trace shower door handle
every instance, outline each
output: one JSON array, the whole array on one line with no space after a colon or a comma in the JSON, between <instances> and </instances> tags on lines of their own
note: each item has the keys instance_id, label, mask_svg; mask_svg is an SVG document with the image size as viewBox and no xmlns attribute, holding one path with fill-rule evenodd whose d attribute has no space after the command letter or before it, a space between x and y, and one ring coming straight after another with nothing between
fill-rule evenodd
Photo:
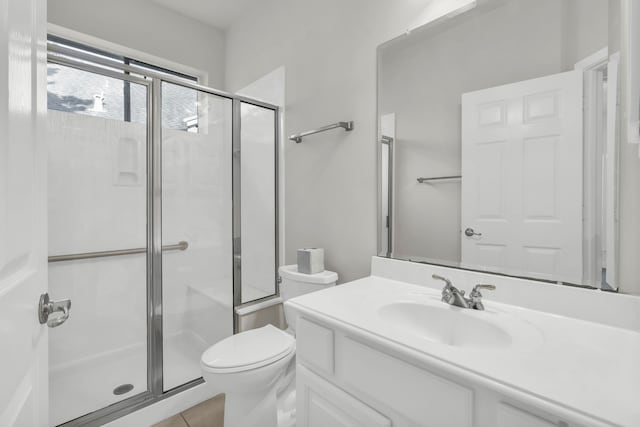
<instances>
[{"instance_id":1,"label":"shower door handle","mask_svg":"<svg viewBox=\"0 0 640 427\"><path fill-rule=\"evenodd\" d=\"M66 322L70 315L71 301L70 299L51 301L48 292L40 296L38 311L38 316L40 324L47 324L48 327L54 328L61 325ZM50 319L50 314L61 312L61 315Z\"/></svg>"}]
</instances>

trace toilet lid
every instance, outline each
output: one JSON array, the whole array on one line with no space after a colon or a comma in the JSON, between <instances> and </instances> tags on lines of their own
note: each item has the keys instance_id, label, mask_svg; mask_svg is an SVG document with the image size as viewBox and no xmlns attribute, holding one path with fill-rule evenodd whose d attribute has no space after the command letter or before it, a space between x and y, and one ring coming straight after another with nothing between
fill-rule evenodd
<instances>
[{"instance_id":1,"label":"toilet lid","mask_svg":"<svg viewBox=\"0 0 640 427\"><path fill-rule=\"evenodd\" d=\"M201 360L202 366L218 370L238 370L238 368L252 369L267 365L281 359L295 349L295 339L290 335L271 325L267 325L261 328L247 331L226 338L212 346L203 353Z\"/></svg>"}]
</instances>

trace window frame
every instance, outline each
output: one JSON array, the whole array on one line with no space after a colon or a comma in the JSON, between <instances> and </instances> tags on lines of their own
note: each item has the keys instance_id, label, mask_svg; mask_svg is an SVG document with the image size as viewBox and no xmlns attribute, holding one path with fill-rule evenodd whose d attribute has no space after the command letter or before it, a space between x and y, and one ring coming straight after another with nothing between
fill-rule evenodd
<instances>
[{"instance_id":1,"label":"window frame","mask_svg":"<svg viewBox=\"0 0 640 427\"><path fill-rule=\"evenodd\" d=\"M62 46L78 50L87 53L112 59L122 63L124 65L132 65L144 69L183 79L198 84L200 83L200 76L188 74L182 72L173 70L162 66L151 64L145 61L139 60L129 56L123 55L98 48L64 37L51 33L47 33L47 42L58 44ZM123 80L123 120L126 122L131 122L131 84L128 80ZM124 75L130 75L130 71L124 71ZM183 130L189 131L190 127L188 126Z\"/></svg>"}]
</instances>

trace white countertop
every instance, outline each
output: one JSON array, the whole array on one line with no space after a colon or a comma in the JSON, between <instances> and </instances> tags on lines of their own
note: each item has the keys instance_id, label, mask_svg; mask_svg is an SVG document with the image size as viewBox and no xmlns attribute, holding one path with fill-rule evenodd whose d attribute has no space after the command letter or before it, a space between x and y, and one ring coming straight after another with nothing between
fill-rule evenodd
<instances>
[{"instance_id":1,"label":"white countertop","mask_svg":"<svg viewBox=\"0 0 640 427\"><path fill-rule=\"evenodd\" d=\"M507 348L472 348L451 346L426 339L404 331L381 317L378 309L393 302L440 304L440 290L376 276L371 276L350 283L290 300L287 304L295 310L341 323L353 333L359 331L373 334L393 344L424 355L426 361L434 358L449 364L457 369L482 377L507 387L609 424L632 427L640 426L640 334L636 331L491 301L485 297L485 311L464 310L466 316L476 316L501 324L509 331L524 331L518 344Z\"/></svg>"}]
</instances>

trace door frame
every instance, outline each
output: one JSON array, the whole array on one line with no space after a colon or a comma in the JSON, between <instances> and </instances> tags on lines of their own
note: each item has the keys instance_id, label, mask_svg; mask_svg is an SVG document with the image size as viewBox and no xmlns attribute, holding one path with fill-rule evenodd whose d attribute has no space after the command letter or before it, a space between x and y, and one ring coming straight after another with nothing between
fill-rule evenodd
<instances>
[{"instance_id":1,"label":"door frame","mask_svg":"<svg viewBox=\"0 0 640 427\"><path fill-rule=\"evenodd\" d=\"M583 123L583 250L583 284L612 292L618 289L607 284L603 271L606 264L606 255L602 252L605 245L605 233L603 204L611 200L604 200L607 196L604 192L603 183L606 178L603 174L603 165L601 161L607 148L608 128L610 124L604 114L605 110L607 117L614 112L609 111L609 95L603 88L610 61L608 47L605 47L576 63L573 69L583 72L583 90L584 94Z\"/></svg>"}]
</instances>

